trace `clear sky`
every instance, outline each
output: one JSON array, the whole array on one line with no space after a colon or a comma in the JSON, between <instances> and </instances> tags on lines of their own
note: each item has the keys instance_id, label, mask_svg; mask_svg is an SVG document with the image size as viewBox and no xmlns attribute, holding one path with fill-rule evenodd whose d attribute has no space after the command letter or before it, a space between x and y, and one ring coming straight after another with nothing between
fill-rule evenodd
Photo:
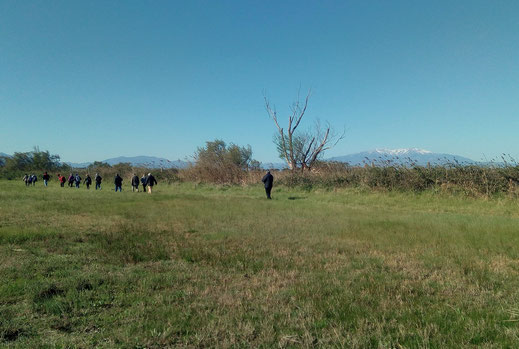
<instances>
[{"instance_id":1,"label":"clear sky","mask_svg":"<svg viewBox=\"0 0 519 349\"><path fill-rule=\"evenodd\" d=\"M519 158L519 1L419 1L332 1L226 0L143 1L26 1L6 0L0 2L0 152L30 151L34 145L62 156L62 160L76 162L99 160L117 156L154 155L176 160L189 156L206 141L218 138L241 145L251 144L256 159L266 162L279 161L272 140L275 129L263 106L264 90L284 121L299 89L313 91L304 128L311 126L315 118L329 122L338 129L346 128L346 137L326 156L337 156L377 148L402 148L413 147L465 156L477 160L496 157L503 153Z\"/></svg>"}]
</instances>

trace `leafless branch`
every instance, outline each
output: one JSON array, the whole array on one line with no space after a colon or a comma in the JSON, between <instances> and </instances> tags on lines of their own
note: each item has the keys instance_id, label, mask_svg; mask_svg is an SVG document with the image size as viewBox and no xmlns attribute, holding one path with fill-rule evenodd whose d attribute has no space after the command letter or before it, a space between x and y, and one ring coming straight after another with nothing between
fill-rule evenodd
<instances>
[{"instance_id":1,"label":"leafless branch","mask_svg":"<svg viewBox=\"0 0 519 349\"><path fill-rule=\"evenodd\" d=\"M314 132L296 132L302 121L306 112L311 94L311 90L309 90L302 105L300 98L300 91L299 89L297 99L290 107L291 113L288 117L288 126L286 131L279 125L276 110L271 107L268 99L264 94L265 106L270 117L274 121L279 133L279 137L276 142L281 155L286 161L290 169L295 170L299 164L302 170L310 170L313 164L326 150L331 148L344 138L345 132L337 136L329 124L323 129L317 120Z\"/></svg>"}]
</instances>

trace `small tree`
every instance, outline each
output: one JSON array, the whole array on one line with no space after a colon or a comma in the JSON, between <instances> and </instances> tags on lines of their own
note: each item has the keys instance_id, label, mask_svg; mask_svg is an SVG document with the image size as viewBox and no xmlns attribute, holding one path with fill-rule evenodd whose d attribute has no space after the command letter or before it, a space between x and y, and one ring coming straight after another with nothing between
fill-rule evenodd
<instances>
[{"instance_id":1,"label":"small tree","mask_svg":"<svg viewBox=\"0 0 519 349\"><path fill-rule=\"evenodd\" d=\"M281 159L285 160L290 170L295 170L299 168L303 171L306 170L310 171L315 161L322 157L325 151L336 145L344 136L344 133L337 135L328 123L323 129L318 121L316 121L314 129L304 132L299 131L299 127L307 109L311 94L310 90L302 103L298 95L297 100L291 106L291 113L288 118L288 126L286 130L280 126L276 109L271 106L269 100L264 95L265 106L270 118L273 120L277 128L278 132L274 137L274 143L275 143Z\"/></svg>"},{"instance_id":2,"label":"small tree","mask_svg":"<svg viewBox=\"0 0 519 349\"><path fill-rule=\"evenodd\" d=\"M108 169L112 167L110 164L104 162L98 161L94 161L93 163L87 166L88 171L89 170L98 169Z\"/></svg>"},{"instance_id":3,"label":"small tree","mask_svg":"<svg viewBox=\"0 0 519 349\"><path fill-rule=\"evenodd\" d=\"M250 146L242 147L232 143L228 145L222 140L215 140L213 141L207 141L205 146L198 148L194 156L195 160L195 164L192 169L198 179L214 182L223 183L231 183L238 182L248 170L257 166L258 162L252 159L252 150Z\"/></svg>"},{"instance_id":4,"label":"small tree","mask_svg":"<svg viewBox=\"0 0 519 349\"><path fill-rule=\"evenodd\" d=\"M47 151L40 151L39 147L34 147L34 150L29 154L32 159L33 167L42 170L55 170L60 168L60 155L52 155Z\"/></svg>"}]
</instances>

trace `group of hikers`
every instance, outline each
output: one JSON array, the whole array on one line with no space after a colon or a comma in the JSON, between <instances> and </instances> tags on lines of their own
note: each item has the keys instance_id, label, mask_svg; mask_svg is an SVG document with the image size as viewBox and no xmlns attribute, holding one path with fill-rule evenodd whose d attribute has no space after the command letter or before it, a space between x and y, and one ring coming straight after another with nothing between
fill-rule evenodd
<instances>
[{"instance_id":1,"label":"group of hikers","mask_svg":"<svg viewBox=\"0 0 519 349\"><path fill-rule=\"evenodd\" d=\"M95 189L100 190L103 179L97 172L95 175L93 180L89 173L83 180L78 173L74 174L72 173L67 177L58 173L57 176L61 187L64 187L67 182L69 187L73 187L80 188L82 182L88 190L95 181ZM135 192L139 192L139 187L142 186L143 193L144 192L152 193L153 186L157 184L157 181L151 173L145 174L140 178L134 173L131 179L132 191ZM23 180L26 186L34 186L38 179L37 175L31 174L25 174ZM123 178L118 173L114 178L115 191L122 191ZM48 181L50 180L50 176L46 171L42 176L44 186L48 186Z\"/></svg>"},{"instance_id":2,"label":"group of hikers","mask_svg":"<svg viewBox=\"0 0 519 349\"><path fill-rule=\"evenodd\" d=\"M34 186L38 180L37 176L33 174L27 175L29 174L25 174L25 175L23 178L23 180L26 186L30 186L32 185Z\"/></svg>"},{"instance_id":3,"label":"group of hikers","mask_svg":"<svg viewBox=\"0 0 519 349\"><path fill-rule=\"evenodd\" d=\"M71 173L68 178L60 174L57 175L61 187L64 187L67 182L69 187L73 187L80 188L81 183L85 184L88 190L94 181L95 183L95 190L101 189L101 185L103 178L97 173L96 173L93 181L90 174L86 174L84 181L78 173L75 174ZM139 192L139 186L142 186L143 193L144 192L152 193L153 187L157 182L155 178L151 173L145 174L140 178L134 173L131 179L132 192ZM262 179L264 185L267 199L271 199L271 192L273 185L273 177L269 170ZM31 175L25 174L23 180L26 186L34 185L38 179L36 175L32 174ZM122 191L123 178L118 173L114 178L115 191ZM45 186L48 186L48 182L50 179L50 175L45 171L42 177Z\"/></svg>"}]
</instances>

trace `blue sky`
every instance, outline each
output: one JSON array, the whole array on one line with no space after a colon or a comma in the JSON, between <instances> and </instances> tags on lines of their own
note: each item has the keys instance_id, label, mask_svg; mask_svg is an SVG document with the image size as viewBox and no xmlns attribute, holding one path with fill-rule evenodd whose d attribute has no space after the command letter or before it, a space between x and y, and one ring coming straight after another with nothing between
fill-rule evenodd
<instances>
[{"instance_id":1,"label":"blue sky","mask_svg":"<svg viewBox=\"0 0 519 349\"><path fill-rule=\"evenodd\" d=\"M176 160L189 156L206 141L218 138L241 145L251 144L256 159L267 162L278 161L272 139L275 129L264 108L263 90L284 121L299 89L313 91L304 128L310 127L316 117L346 131L345 139L326 155L331 157L377 148L417 147L439 152L458 154L477 160L497 157L503 152L519 159L519 1L213 1L7 1L0 2L0 152L30 151L34 145L61 155L62 160L77 162L99 160L117 156L152 155Z\"/></svg>"}]
</instances>

